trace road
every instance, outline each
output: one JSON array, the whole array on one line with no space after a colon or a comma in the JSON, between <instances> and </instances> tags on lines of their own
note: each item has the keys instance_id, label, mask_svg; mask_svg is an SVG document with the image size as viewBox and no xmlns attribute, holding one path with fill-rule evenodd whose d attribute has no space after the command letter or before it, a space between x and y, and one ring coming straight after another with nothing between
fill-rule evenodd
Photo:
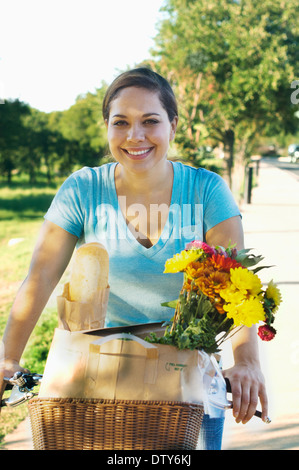
<instances>
[{"instance_id":1,"label":"road","mask_svg":"<svg viewBox=\"0 0 299 470\"><path fill-rule=\"evenodd\" d=\"M279 169L288 171L292 175L297 179L299 179L299 162L297 163L292 163L290 162L288 157L272 158L274 157L268 157L263 159L264 163L269 163L271 164Z\"/></svg>"}]
</instances>

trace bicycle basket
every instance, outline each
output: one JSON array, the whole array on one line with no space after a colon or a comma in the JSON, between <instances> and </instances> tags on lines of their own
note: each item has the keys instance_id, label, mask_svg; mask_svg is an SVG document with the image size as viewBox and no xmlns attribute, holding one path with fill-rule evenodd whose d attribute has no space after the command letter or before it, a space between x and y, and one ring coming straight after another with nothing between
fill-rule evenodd
<instances>
[{"instance_id":1,"label":"bicycle basket","mask_svg":"<svg viewBox=\"0 0 299 470\"><path fill-rule=\"evenodd\" d=\"M199 434L204 412L203 406L189 403L177 402L146 401L78 399L41 398L35 397L29 401L29 412L34 446L35 450L166 450L179 449L192 450L196 449Z\"/></svg>"}]
</instances>

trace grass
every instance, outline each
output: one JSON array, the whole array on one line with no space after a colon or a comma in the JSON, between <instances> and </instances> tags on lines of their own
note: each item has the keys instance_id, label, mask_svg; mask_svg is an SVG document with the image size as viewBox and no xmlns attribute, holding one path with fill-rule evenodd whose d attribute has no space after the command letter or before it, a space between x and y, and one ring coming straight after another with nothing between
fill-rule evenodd
<instances>
[{"instance_id":1,"label":"grass","mask_svg":"<svg viewBox=\"0 0 299 470\"><path fill-rule=\"evenodd\" d=\"M49 206L57 190L57 184L50 186L50 187L42 184L33 186L19 181L9 186L5 183L0 183L0 221L9 220L24 220L28 219L30 220L42 218L45 212Z\"/></svg>"},{"instance_id":2,"label":"grass","mask_svg":"<svg viewBox=\"0 0 299 470\"><path fill-rule=\"evenodd\" d=\"M43 221L43 216L50 204L60 182L50 187L43 184L38 184L31 187L27 184L18 180L11 186L0 183L0 279L0 337L2 337L12 304L18 288L21 283L26 276L35 242L41 225ZM22 358L22 365L37 373L42 373L55 327L57 326L57 317L56 308L52 306L47 306L40 318L32 334ZM23 404L15 408L6 407L1 410L0 421L0 447L5 435L11 432L27 415L27 405Z\"/></svg>"}]
</instances>

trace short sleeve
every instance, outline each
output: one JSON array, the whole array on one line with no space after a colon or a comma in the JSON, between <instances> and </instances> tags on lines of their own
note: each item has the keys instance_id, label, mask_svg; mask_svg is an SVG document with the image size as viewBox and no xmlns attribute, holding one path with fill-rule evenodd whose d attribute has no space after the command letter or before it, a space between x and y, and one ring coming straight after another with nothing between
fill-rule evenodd
<instances>
[{"instance_id":1,"label":"short sleeve","mask_svg":"<svg viewBox=\"0 0 299 470\"><path fill-rule=\"evenodd\" d=\"M204 212L203 217L204 233L211 229L211 228L229 218L236 216L241 216L241 214L237 204L232 194L230 189L224 179L216 173L208 172L209 176L206 181L204 192L204 203L203 208Z\"/></svg>"},{"instance_id":2,"label":"short sleeve","mask_svg":"<svg viewBox=\"0 0 299 470\"><path fill-rule=\"evenodd\" d=\"M80 238L83 232L84 216L82 205L82 197L81 199L82 190L79 186L76 172L69 177L65 181L60 188L54 198L44 218L54 223L70 233Z\"/></svg>"}]
</instances>

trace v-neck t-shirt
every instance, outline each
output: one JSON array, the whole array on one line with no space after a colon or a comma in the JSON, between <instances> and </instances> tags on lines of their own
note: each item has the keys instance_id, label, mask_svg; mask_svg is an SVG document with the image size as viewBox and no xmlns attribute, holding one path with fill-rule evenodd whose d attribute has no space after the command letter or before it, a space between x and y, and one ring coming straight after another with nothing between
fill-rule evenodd
<instances>
[{"instance_id":1,"label":"v-neck t-shirt","mask_svg":"<svg viewBox=\"0 0 299 470\"><path fill-rule=\"evenodd\" d=\"M62 185L54 198L45 218L78 237L78 247L85 243L98 242L105 246L109 255L109 278L110 292L105 326L110 327L164 321L169 320L173 315L173 309L161 306L161 303L177 299L183 282L183 273L168 274L163 273L166 260L184 249L191 240L205 240L205 235L212 227L229 218L240 215L238 207L226 183L218 174L201 168L197 169L178 162L171 162L173 166L173 186L168 218L157 243L147 249L137 241L127 224L119 205L114 176L117 162L93 168L85 167L73 173Z\"/></svg>"}]
</instances>

